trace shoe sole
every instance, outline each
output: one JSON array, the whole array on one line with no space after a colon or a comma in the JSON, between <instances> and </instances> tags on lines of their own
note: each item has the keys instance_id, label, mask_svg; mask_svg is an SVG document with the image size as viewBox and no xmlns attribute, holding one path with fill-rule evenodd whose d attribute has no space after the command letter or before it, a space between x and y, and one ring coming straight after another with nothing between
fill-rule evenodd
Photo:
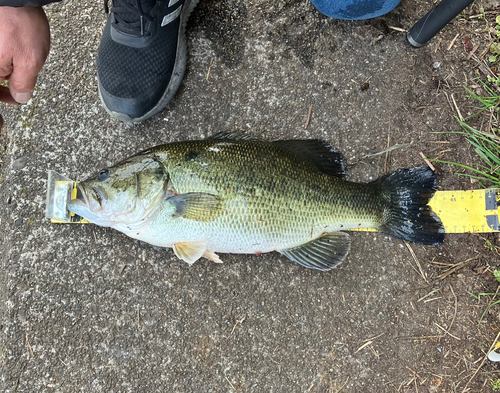
<instances>
[{"instance_id":1,"label":"shoe sole","mask_svg":"<svg viewBox=\"0 0 500 393\"><path fill-rule=\"evenodd\" d=\"M106 111L115 118L122 121L136 123L141 122L155 115L164 109L174 96L179 88L183 79L187 63L187 49L185 32L188 19L190 15L200 0L187 0L183 6L183 9L180 16L180 26L177 47L176 58L170 81L163 95L159 101L151 110L141 117L135 118L131 118L129 115L109 110L106 105L101 94L101 86L98 80L98 85L99 97Z\"/></svg>"}]
</instances>

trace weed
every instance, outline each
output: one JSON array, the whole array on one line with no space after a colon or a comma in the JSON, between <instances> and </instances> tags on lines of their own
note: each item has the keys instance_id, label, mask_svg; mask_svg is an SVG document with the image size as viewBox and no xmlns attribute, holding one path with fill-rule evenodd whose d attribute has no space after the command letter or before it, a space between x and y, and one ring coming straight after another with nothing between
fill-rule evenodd
<instances>
[{"instance_id":1,"label":"weed","mask_svg":"<svg viewBox=\"0 0 500 393\"><path fill-rule=\"evenodd\" d=\"M478 295L476 295L468 291L467 292L468 294L477 300L480 300L481 296L493 296L493 300L496 296L500 295L500 293L478 293ZM497 304L500 304L500 300L496 300L498 301L491 302L487 307L481 316L481 317L478 324L480 325L484 317L490 308ZM494 269L493 274L497 281L500 282L500 270L495 270ZM486 245L491 244L487 239L486 241ZM498 248L494 250L498 252Z\"/></svg>"},{"instance_id":2,"label":"weed","mask_svg":"<svg viewBox=\"0 0 500 393\"><path fill-rule=\"evenodd\" d=\"M493 63L497 61L498 56L500 53L500 43L498 42L494 42L490 45L490 49L489 49L491 54L488 59L490 63ZM496 35L497 39L500 39L500 15L498 15L495 20L495 26L493 29ZM496 83L498 83L498 78L496 78ZM490 82L490 78L487 79L489 79Z\"/></svg>"},{"instance_id":3,"label":"weed","mask_svg":"<svg viewBox=\"0 0 500 393\"><path fill-rule=\"evenodd\" d=\"M468 291L467 292L468 294L477 300L479 300L479 297L472 293Z\"/></svg>"},{"instance_id":4,"label":"weed","mask_svg":"<svg viewBox=\"0 0 500 393\"><path fill-rule=\"evenodd\" d=\"M495 28L493 29L495 29L497 38L500 39L500 15L497 15L495 20L496 24Z\"/></svg>"},{"instance_id":5,"label":"weed","mask_svg":"<svg viewBox=\"0 0 500 393\"><path fill-rule=\"evenodd\" d=\"M489 310L492 307L498 304L500 304L500 300L496 300L496 301L490 303L486 308L482 314L478 323L478 325L480 325L486 314ZM500 293L478 293L477 297L476 295L468 291L466 292L473 297L478 300L483 296L493 296L493 298L499 295L500 295Z\"/></svg>"},{"instance_id":6,"label":"weed","mask_svg":"<svg viewBox=\"0 0 500 393\"><path fill-rule=\"evenodd\" d=\"M485 249L486 247L489 251L496 252L499 256L500 254L500 246L497 246L493 244L490 240L486 239L482 238L485 242ZM498 281L500 282L500 271L496 270L495 270L494 274ZM497 275L498 273L498 277Z\"/></svg>"},{"instance_id":7,"label":"weed","mask_svg":"<svg viewBox=\"0 0 500 393\"><path fill-rule=\"evenodd\" d=\"M493 391L499 391L500 389L500 378L496 378L498 379L491 380L491 386Z\"/></svg>"},{"instance_id":8,"label":"weed","mask_svg":"<svg viewBox=\"0 0 500 393\"><path fill-rule=\"evenodd\" d=\"M481 7L479 8L480 16L479 14L478 19L483 19L484 21L485 17L485 11L483 7Z\"/></svg>"}]
</instances>

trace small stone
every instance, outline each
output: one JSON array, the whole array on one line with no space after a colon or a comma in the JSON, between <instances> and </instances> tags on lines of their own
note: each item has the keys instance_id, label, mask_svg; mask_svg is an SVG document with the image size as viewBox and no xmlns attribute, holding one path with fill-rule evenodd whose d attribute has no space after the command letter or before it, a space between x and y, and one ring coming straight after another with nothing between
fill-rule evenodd
<instances>
[{"instance_id":1,"label":"small stone","mask_svg":"<svg viewBox=\"0 0 500 393\"><path fill-rule=\"evenodd\" d=\"M12 165L14 170L20 170L24 168L27 165L28 161L28 157L24 156L23 157L17 158L17 159L13 161L13 165Z\"/></svg>"}]
</instances>

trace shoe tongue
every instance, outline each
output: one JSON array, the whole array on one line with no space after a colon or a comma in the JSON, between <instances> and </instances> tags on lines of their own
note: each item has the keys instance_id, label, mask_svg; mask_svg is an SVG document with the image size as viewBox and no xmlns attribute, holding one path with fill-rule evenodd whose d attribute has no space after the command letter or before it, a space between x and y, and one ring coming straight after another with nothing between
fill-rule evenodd
<instances>
[{"instance_id":1,"label":"shoe tongue","mask_svg":"<svg viewBox=\"0 0 500 393\"><path fill-rule=\"evenodd\" d=\"M137 11L133 12L124 12L119 14L119 18L124 22L129 23L139 22L141 15L137 4L137 0L115 0L114 5L119 8L124 2L131 6ZM154 0L139 0L141 5L142 10L144 14L149 14L152 9L155 5L156 1Z\"/></svg>"}]
</instances>

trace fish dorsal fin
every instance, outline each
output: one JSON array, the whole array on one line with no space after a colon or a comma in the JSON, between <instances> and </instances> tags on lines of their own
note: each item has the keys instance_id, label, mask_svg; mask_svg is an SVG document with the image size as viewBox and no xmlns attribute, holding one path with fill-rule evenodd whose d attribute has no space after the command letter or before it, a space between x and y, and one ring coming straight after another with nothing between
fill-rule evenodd
<instances>
[{"instance_id":1,"label":"fish dorsal fin","mask_svg":"<svg viewBox=\"0 0 500 393\"><path fill-rule=\"evenodd\" d=\"M300 246L286 250L279 251L291 260L307 268L327 271L341 264L350 250L350 238L348 234L344 232L334 232L325 234L321 237Z\"/></svg>"},{"instance_id":2,"label":"fish dorsal fin","mask_svg":"<svg viewBox=\"0 0 500 393\"><path fill-rule=\"evenodd\" d=\"M255 136L247 134L243 132L232 132L234 133L226 132L219 132L207 138L207 139L212 140L256 140L260 139Z\"/></svg>"},{"instance_id":3,"label":"fish dorsal fin","mask_svg":"<svg viewBox=\"0 0 500 393\"><path fill-rule=\"evenodd\" d=\"M191 265L195 262L200 258L201 258L206 251L206 241L199 241L197 242L181 242L173 244L173 249L176 256L180 259Z\"/></svg>"},{"instance_id":4,"label":"fish dorsal fin","mask_svg":"<svg viewBox=\"0 0 500 393\"><path fill-rule=\"evenodd\" d=\"M167 198L166 201L167 202L174 206L175 210L173 216L181 217L192 220L206 222L215 218L220 212L222 208L221 199L217 196L206 193L186 193Z\"/></svg>"},{"instance_id":5,"label":"fish dorsal fin","mask_svg":"<svg viewBox=\"0 0 500 393\"><path fill-rule=\"evenodd\" d=\"M329 143L321 140L287 140L283 141L275 141L274 144L295 154L307 159L314 163L319 170L329 175L341 178L345 178L347 170L347 166L344 156L333 148Z\"/></svg>"}]
</instances>

